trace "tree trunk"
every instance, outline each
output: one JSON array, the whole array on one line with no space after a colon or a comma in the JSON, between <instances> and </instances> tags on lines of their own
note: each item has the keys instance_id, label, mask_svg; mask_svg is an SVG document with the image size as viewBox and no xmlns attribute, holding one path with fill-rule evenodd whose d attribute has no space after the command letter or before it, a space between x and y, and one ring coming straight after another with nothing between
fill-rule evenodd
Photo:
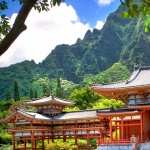
<instances>
[{"instance_id":1,"label":"tree trunk","mask_svg":"<svg viewBox=\"0 0 150 150\"><path fill-rule=\"evenodd\" d=\"M7 52L7 50L11 45L23 31L26 30L25 20L26 20L31 10L37 1L38 0L24 0L23 3L23 4L19 12L17 17L16 18L12 28L10 31L0 43L0 57L6 50Z\"/></svg>"}]
</instances>

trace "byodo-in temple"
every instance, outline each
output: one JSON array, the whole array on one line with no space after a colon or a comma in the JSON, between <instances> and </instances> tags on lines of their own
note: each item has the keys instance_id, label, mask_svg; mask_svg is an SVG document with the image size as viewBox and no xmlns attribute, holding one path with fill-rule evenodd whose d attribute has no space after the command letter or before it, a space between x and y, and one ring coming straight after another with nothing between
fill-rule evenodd
<instances>
[{"instance_id":1,"label":"byodo-in temple","mask_svg":"<svg viewBox=\"0 0 150 150\"><path fill-rule=\"evenodd\" d=\"M16 143L21 141L25 147L21 148L25 150L27 149L27 143L32 143L32 150L37 150L37 142L41 140L43 149L44 149L44 141L49 140L53 141L56 139L63 139L64 143L68 139L73 139L77 145L79 139L96 139L97 143L99 146L107 144L125 144L133 142L138 143L143 143L149 141L150 135L150 67L143 67L133 72L129 80L117 83L106 85L94 85L90 88L99 94L108 98L112 98L122 100L124 101L125 105L123 108L117 109L109 108L111 109L89 110L74 112L63 112L64 107L73 105L70 101L60 99L52 96L32 101L26 102L26 106L33 106L37 112L29 112L23 109L19 109L19 108L6 118L3 120L9 124L8 132L12 134L13 150L19 149Z\"/></svg>"}]
</instances>

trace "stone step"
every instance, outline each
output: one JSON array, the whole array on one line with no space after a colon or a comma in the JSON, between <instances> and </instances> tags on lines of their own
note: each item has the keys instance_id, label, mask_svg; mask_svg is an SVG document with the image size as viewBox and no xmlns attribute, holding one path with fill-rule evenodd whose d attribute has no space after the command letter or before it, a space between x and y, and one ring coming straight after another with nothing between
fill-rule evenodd
<instances>
[{"instance_id":1,"label":"stone step","mask_svg":"<svg viewBox=\"0 0 150 150\"><path fill-rule=\"evenodd\" d=\"M102 145L97 148L97 150L132 150L132 145L130 144L126 144L128 145Z\"/></svg>"}]
</instances>

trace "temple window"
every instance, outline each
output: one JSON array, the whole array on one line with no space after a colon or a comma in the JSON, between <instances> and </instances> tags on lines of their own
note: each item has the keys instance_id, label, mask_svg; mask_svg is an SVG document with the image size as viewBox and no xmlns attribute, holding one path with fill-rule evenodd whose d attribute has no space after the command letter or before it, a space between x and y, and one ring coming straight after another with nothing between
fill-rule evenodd
<instances>
[{"instance_id":1,"label":"temple window","mask_svg":"<svg viewBox=\"0 0 150 150\"><path fill-rule=\"evenodd\" d=\"M144 104L144 96L142 95L132 95L128 97L128 104L131 105Z\"/></svg>"},{"instance_id":2,"label":"temple window","mask_svg":"<svg viewBox=\"0 0 150 150\"><path fill-rule=\"evenodd\" d=\"M150 103L150 94L148 94L147 97L147 101L146 101L149 105Z\"/></svg>"}]
</instances>

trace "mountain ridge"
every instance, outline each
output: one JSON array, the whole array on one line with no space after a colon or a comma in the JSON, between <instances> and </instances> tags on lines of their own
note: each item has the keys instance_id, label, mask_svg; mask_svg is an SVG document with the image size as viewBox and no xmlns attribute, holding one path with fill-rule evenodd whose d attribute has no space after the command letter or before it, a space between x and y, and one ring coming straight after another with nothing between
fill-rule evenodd
<instances>
[{"instance_id":1,"label":"mountain ridge","mask_svg":"<svg viewBox=\"0 0 150 150\"><path fill-rule=\"evenodd\" d=\"M12 90L13 83L14 79L19 81L23 97L24 96L29 95L29 91L31 84L32 78L37 74L42 75L47 74L49 78L54 78L61 77L68 80L72 81L76 83L81 83L85 75L90 74L97 74L105 70L117 62L120 61L127 65L131 70L135 64L150 65L150 54L149 50L150 44L150 33L144 33L142 24L142 20L138 19L125 19L121 17L121 14L124 10L123 6L120 6L116 11L110 14L107 18L106 22L101 30L93 29L93 31L88 30L85 35L83 39L78 39L76 43L72 45L63 44L58 46L46 57L44 61L36 65L34 61L26 61L4 68L0 68L0 84L4 86L0 87L1 92L0 97L4 97L7 90Z\"/></svg>"}]
</instances>

